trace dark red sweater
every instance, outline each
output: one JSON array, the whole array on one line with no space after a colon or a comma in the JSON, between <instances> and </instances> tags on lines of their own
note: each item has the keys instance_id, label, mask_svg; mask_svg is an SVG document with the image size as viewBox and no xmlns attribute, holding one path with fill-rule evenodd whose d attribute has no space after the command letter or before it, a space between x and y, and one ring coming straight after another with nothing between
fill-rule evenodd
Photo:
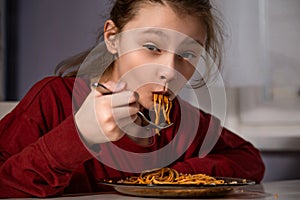
<instances>
[{"instance_id":1,"label":"dark red sweater","mask_svg":"<svg viewBox=\"0 0 300 200\"><path fill-rule=\"evenodd\" d=\"M72 193L103 191L108 188L97 184L97 180L104 178L119 178L133 174L117 170L110 166L123 166L129 171L143 165L143 160L149 162L147 156L140 156L141 159L131 158L112 148L116 145L120 148L130 152L143 153L151 152L161 149L170 143L169 152L179 157L176 161L169 163L169 166L183 173L203 173L215 176L237 177L250 179L259 182L263 179L264 167L259 151L249 143L224 128L220 127L218 120L210 115L198 110L184 102L180 102L180 110L178 100L173 109L172 119L176 125L162 132L160 137L156 135L152 144L147 147L141 147L125 136L117 142L99 145L99 151L88 151L82 142L74 124L73 112L81 105L90 90L87 84L80 82L82 89L73 91L74 78L49 77L37 83L20 102L14 110L1 120L0 127L0 197L41 197ZM207 131L210 124L210 130L221 131L221 135L212 150L202 147L201 152L209 151L209 154L202 158L198 156L200 148L206 134L216 134L212 131ZM151 163L159 162L173 157L158 151L157 155L151 158ZM180 125L180 116L190 123L186 125ZM107 166L94 157L95 156L111 165ZM197 135L190 135L195 128L197 128ZM200 115L200 123L194 120ZM186 149L184 154L179 153ZM72 105L72 94L74 96Z\"/></svg>"}]
</instances>

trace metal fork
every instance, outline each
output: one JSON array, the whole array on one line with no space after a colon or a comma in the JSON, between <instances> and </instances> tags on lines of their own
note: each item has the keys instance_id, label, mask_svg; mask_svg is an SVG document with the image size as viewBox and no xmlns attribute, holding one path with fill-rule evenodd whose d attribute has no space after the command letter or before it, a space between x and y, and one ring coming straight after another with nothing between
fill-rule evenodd
<instances>
[{"instance_id":1,"label":"metal fork","mask_svg":"<svg viewBox=\"0 0 300 200\"><path fill-rule=\"evenodd\" d=\"M174 124L175 123L171 123L169 124L164 122L158 125L159 124L156 124L150 120L140 111L137 112L137 113L140 118L145 121L148 125L149 126L152 128L154 128L160 130L168 128ZM107 92L100 92L104 95L114 94L113 93L113 92L105 86L103 84L96 82L97 83L93 83L92 86L96 88L101 87Z\"/></svg>"},{"instance_id":2,"label":"metal fork","mask_svg":"<svg viewBox=\"0 0 300 200\"><path fill-rule=\"evenodd\" d=\"M142 119L143 120L147 122L150 127L160 130L168 128L173 125L173 123L167 124L169 123L164 122L158 125L153 122L146 117L141 111L138 111L137 113Z\"/></svg>"}]
</instances>

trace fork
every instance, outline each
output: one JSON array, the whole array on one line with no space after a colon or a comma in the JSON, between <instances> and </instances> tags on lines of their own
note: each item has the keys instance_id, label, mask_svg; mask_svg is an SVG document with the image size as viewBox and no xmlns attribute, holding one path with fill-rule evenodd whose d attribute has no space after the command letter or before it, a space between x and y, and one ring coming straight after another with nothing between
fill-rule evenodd
<instances>
[{"instance_id":1,"label":"fork","mask_svg":"<svg viewBox=\"0 0 300 200\"><path fill-rule=\"evenodd\" d=\"M168 128L174 124L175 123L171 123L169 124L164 122L160 124L156 124L150 120L140 111L137 112L137 113L139 117L147 123L149 127L157 129L160 131L160 130ZM101 87L103 87L101 88L107 91L105 92L100 92L104 95L109 95L114 93L104 85L100 83L96 82L91 85L96 88Z\"/></svg>"},{"instance_id":2,"label":"fork","mask_svg":"<svg viewBox=\"0 0 300 200\"><path fill-rule=\"evenodd\" d=\"M164 122L158 125L159 124L156 124L150 120L140 111L137 112L137 113L142 119L143 120L147 122L149 127L151 127L159 130L160 132L160 130L168 128L173 125L173 123L167 124L169 123Z\"/></svg>"}]
</instances>

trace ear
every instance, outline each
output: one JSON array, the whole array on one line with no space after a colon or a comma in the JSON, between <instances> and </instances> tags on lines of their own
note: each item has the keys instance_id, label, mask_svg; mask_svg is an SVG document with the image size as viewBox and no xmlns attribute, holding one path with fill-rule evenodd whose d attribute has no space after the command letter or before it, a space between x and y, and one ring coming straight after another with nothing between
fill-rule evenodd
<instances>
[{"instance_id":1,"label":"ear","mask_svg":"<svg viewBox=\"0 0 300 200\"><path fill-rule=\"evenodd\" d=\"M119 51L117 51L118 48L117 41L116 37L118 32L114 22L112 20L108 20L105 22L104 29L104 40L106 44L107 48L110 53L115 54Z\"/></svg>"}]
</instances>

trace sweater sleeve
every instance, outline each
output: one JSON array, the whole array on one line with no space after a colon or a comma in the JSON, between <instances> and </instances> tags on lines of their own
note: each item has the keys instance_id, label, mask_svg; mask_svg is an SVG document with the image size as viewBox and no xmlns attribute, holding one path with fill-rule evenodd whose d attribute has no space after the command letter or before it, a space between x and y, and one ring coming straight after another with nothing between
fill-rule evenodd
<instances>
[{"instance_id":1,"label":"sweater sleeve","mask_svg":"<svg viewBox=\"0 0 300 200\"><path fill-rule=\"evenodd\" d=\"M201 122L200 126L202 129L186 152L183 159L173 164L172 168L184 173L202 173L214 176L243 178L248 179L258 182L262 180L264 173L265 167L260 154L259 150L255 148L252 144L227 129L220 126L219 120L207 114L201 114ZM202 140L200 135L207 134L206 128L207 126L212 119L213 129L222 131L216 143L211 151L205 157L199 157L199 150L202 144L203 138Z\"/></svg>"},{"instance_id":2,"label":"sweater sleeve","mask_svg":"<svg viewBox=\"0 0 300 200\"><path fill-rule=\"evenodd\" d=\"M33 196L37 197L54 196L62 193L69 183L74 169L92 156L83 145L77 132L72 113L70 96L68 97L65 92L71 87L65 84L61 78L50 78L42 81L35 85L12 112L2 119L0 125L0 197L29 197Z\"/></svg>"},{"instance_id":3,"label":"sweater sleeve","mask_svg":"<svg viewBox=\"0 0 300 200\"><path fill-rule=\"evenodd\" d=\"M181 162L177 162L177 163L173 165L173 168L181 172L186 173L201 173L208 174L214 176L229 177L244 178L248 179L253 180L259 183L263 177L265 168L259 152L256 148L255 148L249 143L240 138L236 135L229 132L225 130L217 143L214 148L209 154L202 158L195 156Z\"/></svg>"}]
</instances>

